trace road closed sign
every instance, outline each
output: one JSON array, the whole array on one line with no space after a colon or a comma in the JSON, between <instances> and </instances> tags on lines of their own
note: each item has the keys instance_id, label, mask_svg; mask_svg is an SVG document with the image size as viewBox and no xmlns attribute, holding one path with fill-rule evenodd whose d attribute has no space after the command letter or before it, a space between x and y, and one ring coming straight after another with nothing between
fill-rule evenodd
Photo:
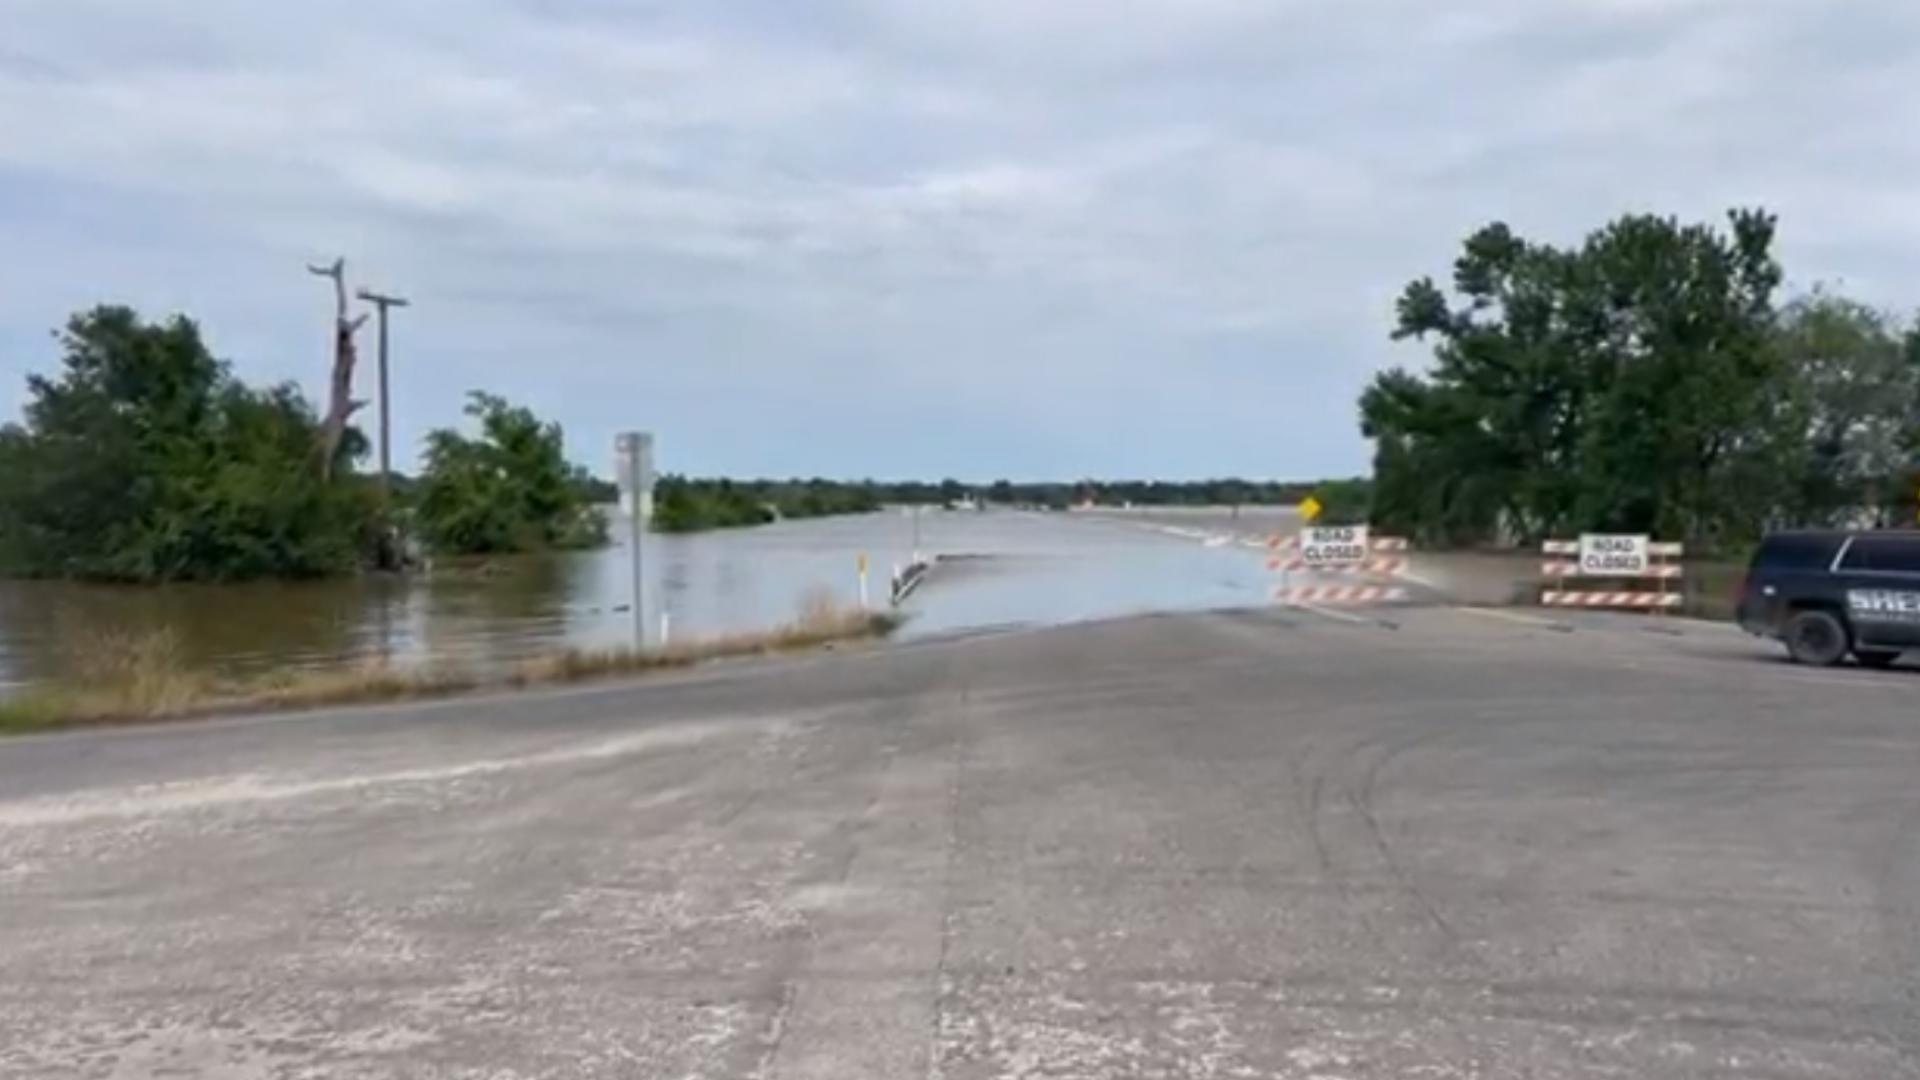
<instances>
[{"instance_id":1,"label":"road closed sign","mask_svg":"<svg viewBox=\"0 0 1920 1080\"><path fill-rule=\"evenodd\" d=\"M1595 577L1632 577L1647 576L1650 564L1649 536L1642 534L1582 534L1579 539L1578 551L1580 575Z\"/></svg>"},{"instance_id":2,"label":"road closed sign","mask_svg":"<svg viewBox=\"0 0 1920 1080\"><path fill-rule=\"evenodd\" d=\"M1369 528L1365 526L1319 526L1302 529L1300 550L1301 560L1309 569L1325 567L1343 567L1357 565L1366 561L1370 548Z\"/></svg>"}]
</instances>

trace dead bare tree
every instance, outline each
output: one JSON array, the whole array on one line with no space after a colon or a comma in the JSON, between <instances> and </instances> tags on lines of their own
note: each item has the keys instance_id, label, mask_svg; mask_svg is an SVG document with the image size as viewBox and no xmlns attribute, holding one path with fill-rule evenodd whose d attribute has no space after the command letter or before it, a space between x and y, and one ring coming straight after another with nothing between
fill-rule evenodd
<instances>
[{"instance_id":1,"label":"dead bare tree","mask_svg":"<svg viewBox=\"0 0 1920 1080\"><path fill-rule=\"evenodd\" d=\"M307 265L310 273L332 279L336 296L336 314L332 371L328 407L322 422L320 448L322 476L330 478L339 447L352 414L368 403L352 398L352 379L357 357L354 335L367 320L366 313L349 319L344 257L327 266Z\"/></svg>"}]
</instances>

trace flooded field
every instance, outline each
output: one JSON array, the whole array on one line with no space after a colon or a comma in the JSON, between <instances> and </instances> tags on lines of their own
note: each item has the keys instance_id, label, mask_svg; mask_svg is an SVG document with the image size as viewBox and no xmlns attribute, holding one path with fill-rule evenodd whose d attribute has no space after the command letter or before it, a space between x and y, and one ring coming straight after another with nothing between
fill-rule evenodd
<instances>
[{"instance_id":1,"label":"flooded field","mask_svg":"<svg viewBox=\"0 0 1920 1080\"><path fill-rule=\"evenodd\" d=\"M920 550L944 558L939 569L906 604L907 634L934 634L982 626L1063 622L1152 610L1192 609L1260 603L1270 584L1258 543L1266 534L1295 528L1292 512L1267 508L1056 513L923 511L916 518L902 510L683 536L649 536L644 544L645 624L657 639L663 619L674 638L765 628L791 619L810 596L829 595L848 606L858 602L857 560L868 555L872 604L885 605L890 571ZM190 663L240 675L282 667L328 667L376 661L484 666L509 663L565 647L628 644L634 635L629 551L619 545L599 551L438 566L430 573L312 583L136 588L0 581L0 687L71 671L77 657L125 637L167 627Z\"/></svg>"}]
</instances>

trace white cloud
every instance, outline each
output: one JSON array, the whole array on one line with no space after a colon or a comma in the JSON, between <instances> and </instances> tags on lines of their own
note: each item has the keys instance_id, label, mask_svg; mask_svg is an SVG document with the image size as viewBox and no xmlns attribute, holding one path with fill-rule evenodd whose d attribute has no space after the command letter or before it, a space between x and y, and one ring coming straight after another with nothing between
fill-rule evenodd
<instances>
[{"instance_id":1,"label":"white cloud","mask_svg":"<svg viewBox=\"0 0 1920 1080\"><path fill-rule=\"evenodd\" d=\"M616 426L657 422L695 470L1024 473L1243 471L1300 475L1364 464L1350 398L1380 363L1419 359L1384 336L1392 296L1409 277L1444 270L1461 235L1492 216L1564 241L1626 209L1714 216L1732 202L1763 202L1783 212L1784 250L1796 280L1839 277L1877 302L1912 305L1920 220L1907 193L1920 145L1900 107L1920 70L1920 14L1901 0L1867 0L1842 20L1803 0L1465 0L1459 3L1180 0L727 2L639 9L595 0L408 0L361 19L335 5L261 6L248 0L10 0L0 77L0 218L11 246L0 281L0 395L18 395L17 369L51 359L16 349L69 310L106 297L194 309L251 375L315 380L325 312L298 263L341 249L380 284L416 295L402 330L403 436L456 417L461 388L485 384L553 409L592 445ZM817 431L818 417L861 397L967 403L926 409L911 446L864 446L861 424ZM1054 427L1058 419L1164 415L1181 436L1160 441Z\"/></svg>"}]
</instances>

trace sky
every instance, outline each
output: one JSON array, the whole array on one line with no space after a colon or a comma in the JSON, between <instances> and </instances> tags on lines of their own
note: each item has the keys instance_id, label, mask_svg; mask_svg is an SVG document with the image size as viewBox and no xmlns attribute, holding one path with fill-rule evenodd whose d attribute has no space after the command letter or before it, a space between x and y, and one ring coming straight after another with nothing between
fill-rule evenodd
<instances>
[{"instance_id":1,"label":"sky","mask_svg":"<svg viewBox=\"0 0 1920 1080\"><path fill-rule=\"evenodd\" d=\"M655 431L661 468L698 474L1065 479L1086 476L1306 478L1366 471L1354 400L1376 370L1426 362L1422 346L1390 341L1393 300L1411 278L1446 275L1463 236L1494 219L1536 239L1570 243L1618 213L1649 211L1713 220L1736 204L1775 210L1791 289L1823 283L1900 312L1920 305L1919 5L1910 0L913 0L386 0L378 5L217 0L0 0L0 415L17 415L27 374L58 363L50 332L71 312L105 301L198 318L214 348L249 382L298 380L317 401L328 368L330 294L303 266L345 255L352 283L411 297L393 324L396 465L412 467L427 429L458 423L466 390L489 389L564 424L572 457L606 473L618 430ZM362 393L372 386L372 337L362 335Z\"/></svg>"}]
</instances>

